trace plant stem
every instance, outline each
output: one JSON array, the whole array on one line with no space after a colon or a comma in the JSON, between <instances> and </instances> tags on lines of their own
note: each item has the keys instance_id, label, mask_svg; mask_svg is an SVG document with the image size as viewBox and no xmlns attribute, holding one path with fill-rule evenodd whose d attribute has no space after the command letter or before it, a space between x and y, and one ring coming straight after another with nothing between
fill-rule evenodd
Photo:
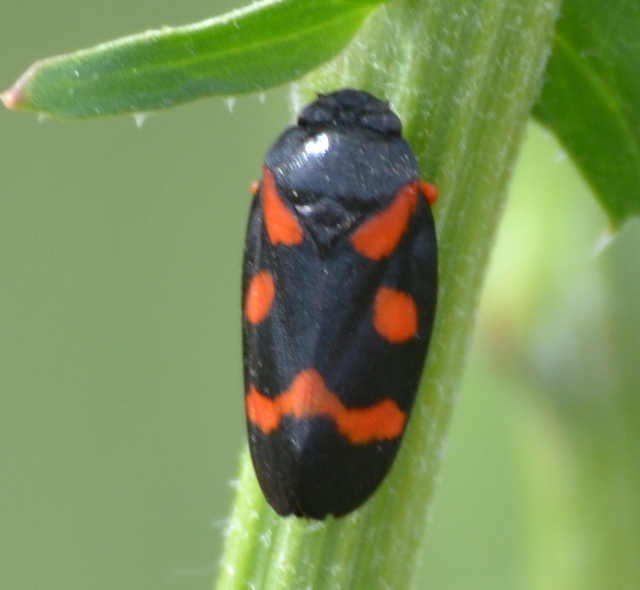
<instances>
[{"instance_id":1,"label":"plant stem","mask_svg":"<svg viewBox=\"0 0 640 590\"><path fill-rule=\"evenodd\" d=\"M539 87L551 43L553 27L560 0L439 0L394 2L374 12L349 48L336 60L304 79L293 92L296 110L319 92L354 86L387 99L405 124L405 135L416 151L424 179L439 184L441 197L435 209L441 256L438 313L423 383L399 457L388 479L370 502L350 516L317 523L294 518L280 519L267 507L256 484L247 453L243 456L241 480L218 584L220 590L241 588L385 590L411 588L446 433L470 342L479 295L511 173Z\"/></svg>"}]
</instances>

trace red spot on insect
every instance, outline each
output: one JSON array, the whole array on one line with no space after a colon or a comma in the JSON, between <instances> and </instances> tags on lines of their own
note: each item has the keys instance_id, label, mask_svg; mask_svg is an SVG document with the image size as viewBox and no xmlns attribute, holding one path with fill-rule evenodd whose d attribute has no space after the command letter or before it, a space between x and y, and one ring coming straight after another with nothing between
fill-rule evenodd
<instances>
[{"instance_id":1,"label":"red spot on insect","mask_svg":"<svg viewBox=\"0 0 640 590\"><path fill-rule=\"evenodd\" d=\"M252 196L255 197L258 195L259 190L260 186L259 182L255 181L253 183L252 181L250 188Z\"/></svg>"},{"instance_id":2,"label":"red spot on insect","mask_svg":"<svg viewBox=\"0 0 640 590\"><path fill-rule=\"evenodd\" d=\"M382 286L377 292L374 304L374 327L379 334L388 341L394 344L405 342L415 337L418 330L418 313L416 304L413 298L405 292Z\"/></svg>"},{"instance_id":3,"label":"red spot on insect","mask_svg":"<svg viewBox=\"0 0 640 590\"><path fill-rule=\"evenodd\" d=\"M249 322L255 325L264 320L270 312L275 295L275 285L272 275L267 271L259 271L251 280L247 289L245 308L245 314Z\"/></svg>"},{"instance_id":4,"label":"red spot on insect","mask_svg":"<svg viewBox=\"0 0 640 590\"><path fill-rule=\"evenodd\" d=\"M265 165L263 177L263 195L265 224L270 241L274 245L281 243L288 246L296 245L302 243L304 235L302 228L295 216L293 212L288 209L282 201L277 189L273 174Z\"/></svg>"},{"instance_id":5,"label":"red spot on insect","mask_svg":"<svg viewBox=\"0 0 640 590\"><path fill-rule=\"evenodd\" d=\"M363 408L346 408L337 395L328 389L321 375L314 369L306 369L298 374L287 391L272 399L265 396L252 384L246 397L247 416L249 420L262 430L265 434L269 434L278 428L283 417L290 416L300 419L318 417L327 417L334 420L339 433L354 444L365 444L380 440L388 440L396 438L402 434L406 421L406 415L392 399L385 399L371 406Z\"/></svg>"},{"instance_id":6,"label":"red spot on insect","mask_svg":"<svg viewBox=\"0 0 640 590\"><path fill-rule=\"evenodd\" d=\"M433 206L437 200L439 192L437 187L432 184L424 182L420 182L419 185L422 192L425 197L431 206Z\"/></svg>"},{"instance_id":7,"label":"red spot on insect","mask_svg":"<svg viewBox=\"0 0 640 590\"><path fill-rule=\"evenodd\" d=\"M265 434L269 434L279 426L281 418L281 413L276 403L269 398L261 394L253 384L251 384L246 399L247 416L250 421L258 425Z\"/></svg>"},{"instance_id":8,"label":"red spot on insect","mask_svg":"<svg viewBox=\"0 0 640 590\"><path fill-rule=\"evenodd\" d=\"M360 254L376 261L390 256L398 245L407 227L411 215L415 212L417 205L417 184L413 183L404 186L398 192L392 203L384 210L371 218L356 230L351 239L354 249Z\"/></svg>"}]
</instances>

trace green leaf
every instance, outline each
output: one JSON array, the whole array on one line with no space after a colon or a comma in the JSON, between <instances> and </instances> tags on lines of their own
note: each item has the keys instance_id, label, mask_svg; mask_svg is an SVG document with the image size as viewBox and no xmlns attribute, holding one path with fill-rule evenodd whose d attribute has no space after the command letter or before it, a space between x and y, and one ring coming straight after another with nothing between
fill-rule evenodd
<instances>
[{"instance_id":1,"label":"green leaf","mask_svg":"<svg viewBox=\"0 0 640 590\"><path fill-rule=\"evenodd\" d=\"M640 214L640 4L637 0L566 0L563 5L562 15L557 25L552 57L547 67L547 81L534 113L541 122L553 130L579 167L604 207L614 228L630 216Z\"/></svg>"},{"instance_id":2,"label":"green leaf","mask_svg":"<svg viewBox=\"0 0 640 590\"><path fill-rule=\"evenodd\" d=\"M8 108L38 112L57 117L77 118L156 110L210 95L230 95L259 91L296 79L339 53L357 31L378 0L267 0L194 25L150 31L99 45L93 48L36 62L1 98Z\"/></svg>"}]
</instances>

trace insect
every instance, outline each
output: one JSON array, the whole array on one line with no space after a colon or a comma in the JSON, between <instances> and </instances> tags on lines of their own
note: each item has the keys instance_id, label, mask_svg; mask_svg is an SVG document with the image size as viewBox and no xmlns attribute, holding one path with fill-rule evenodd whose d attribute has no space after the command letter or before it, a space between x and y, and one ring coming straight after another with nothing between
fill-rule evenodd
<instances>
[{"instance_id":1,"label":"insect","mask_svg":"<svg viewBox=\"0 0 640 590\"><path fill-rule=\"evenodd\" d=\"M375 491L388 473L400 444L414 400L428 349L436 306L437 284L437 242L430 202L436 201L437 188L418 181L418 165L409 144L401 137L402 124L386 103L363 91L346 89L320 96L303 110L296 125L286 129L267 153L260 182L255 186L247 233L243 273L243 334L245 395L250 449L257 476L267 501L278 514L323 519L328 515L342 516L356 509Z\"/></svg>"}]
</instances>

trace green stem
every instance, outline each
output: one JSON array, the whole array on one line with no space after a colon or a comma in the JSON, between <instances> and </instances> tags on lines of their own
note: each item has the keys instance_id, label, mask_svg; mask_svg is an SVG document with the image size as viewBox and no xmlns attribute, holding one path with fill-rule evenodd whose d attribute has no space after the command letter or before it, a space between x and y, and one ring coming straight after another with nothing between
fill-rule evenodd
<instances>
[{"instance_id":1,"label":"green stem","mask_svg":"<svg viewBox=\"0 0 640 590\"><path fill-rule=\"evenodd\" d=\"M411 588L446 433L469 346L479 295L512 168L519 149L549 51L553 26L560 0L437 0L395 2L375 11L344 55L303 80L294 91L296 108L312 99L315 92L355 86L389 100L404 122L406 136L416 151L424 178L438 183L442 194L435 210L441 256L439 307L427 367L416 407L394 469L374 498L351 516L319 522L277 517L266 504L256 484L247 453L243 456L239 489L218 584L220 590L247 588L289 589L298 588L366 590Z\"/></svg>"}]
</instances>

